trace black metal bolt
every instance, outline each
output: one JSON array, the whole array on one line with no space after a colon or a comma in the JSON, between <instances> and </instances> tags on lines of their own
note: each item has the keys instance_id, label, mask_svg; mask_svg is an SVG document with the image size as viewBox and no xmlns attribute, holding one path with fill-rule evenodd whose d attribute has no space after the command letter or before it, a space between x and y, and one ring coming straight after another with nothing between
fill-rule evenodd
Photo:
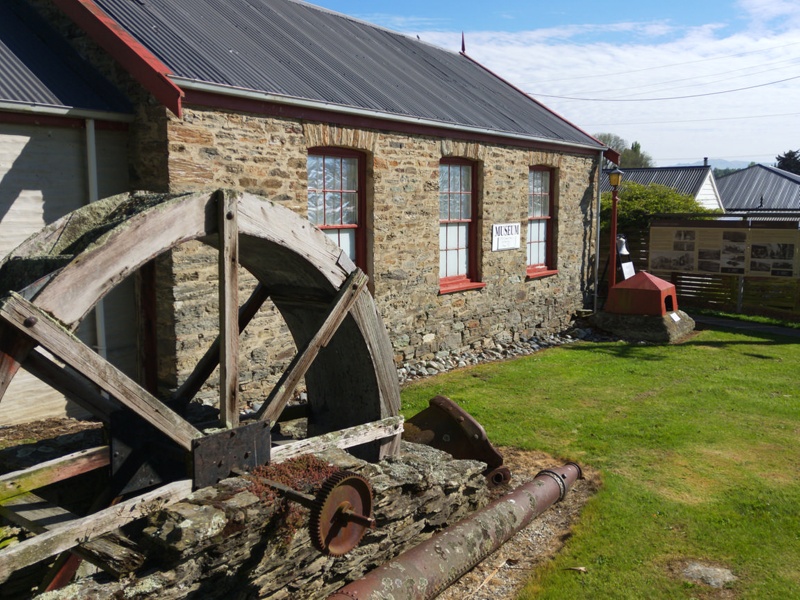
<instances>
[{"instance_id":1,"label":"black metal bolt","mask_svg":"<svg viewBox=\"0 0 800 600\"><path fill-rule=\"evenodd\" d=\"M37 317L33 316L29 316L23 322L24 326L29 328L34 326L38 321Z\"/></svg>"}]
</instances>

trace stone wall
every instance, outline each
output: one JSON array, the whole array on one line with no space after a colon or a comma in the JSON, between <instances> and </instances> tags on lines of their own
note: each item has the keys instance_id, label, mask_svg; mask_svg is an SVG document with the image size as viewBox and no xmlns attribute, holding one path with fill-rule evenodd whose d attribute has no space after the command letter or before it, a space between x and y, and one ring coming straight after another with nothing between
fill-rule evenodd
<instances>
[{"instance_id":1,"label":"stone wall","mask_svg":"<svg viewBox=\"0 0 800 600\"><path fill-rule=\"evenodd\" d=\"M358 548L341 557L326 556L313 548L307 528L307 511L301 511L302 520L293 535L286 536L281 529L284 517L277 509L277 503L268 504L261 501L241 478L225 480L216 486L199 490L188 499L153 515L136 541L148 547L148 565L137 575L117 583L99 574L56 591L37 596L43 600L116 597L137 600L145 598L168 600L191 597L209 599L222 598L323 599L336 589L468 515L488 502L488 489L481 473L486 465L475 461L454 460L450 455L428 447L404 442L399 456L376 464L365 463L339 450L330 451L319 456L331 463L366 477L373 487L376 528L368 531Z\"/></svg>"},{"instance_id":2,"label":"stone wall","mask_svg":"<svg viewBox=\"0 0 800 600\"><path fill-rule=\"evenodd\" d=\"M173 192L228 186L260 195L306 215L306 159L308 147L332 146L356 149L367 155L367 227L370 285L394 345L396 362L428 359L439 353L481 349L535 335L563 332L577 310L584 307L593 270L594 177L597 159L576 154L536 151L497 145L466 143L438 138L360 129L188 106L182 119L168 116L169 188ZM438 168L441 157L464 157L477 161L481 175L480 224L482 235L479 262L484 289L440 295L438 272ZM212 253L195 243L175 252L172 270L165 273L164 285L174 287L176 313L174 330L179 380L208 342L201 339L216 328L215 298L216 262ZM556 248L558 274L538 279L526 279L525 250L528 169L536 164L556 168ZM267 307L248 329L244 354L262 357L270 372L246 374L244 385L257 389L264 377L272 379L293 353L293 346L274 318L274 309ZM522 222L523 242L518 250L491 253L491 227L492 223ZM245 374L253 366L242 363Z\"/></svg>"}]
</instances>

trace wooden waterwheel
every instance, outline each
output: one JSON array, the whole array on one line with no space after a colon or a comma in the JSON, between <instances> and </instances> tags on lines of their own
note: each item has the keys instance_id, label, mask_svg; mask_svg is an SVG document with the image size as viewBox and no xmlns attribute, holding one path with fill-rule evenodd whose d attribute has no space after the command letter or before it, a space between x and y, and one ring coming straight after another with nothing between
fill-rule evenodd
<instances>
[{"instance_id":1,"label":"wooden waterwheel","mask_svg":"<svg viewBox=\"0 0 800 600\"><path fill-rule=\"evenodd\" d=\"M77 453L0 477L0 509L5 517L27 524L38 535L0 552L0 584L20 568L69 549L91 558L93 540L162 505L186 497L193 489L213 483L237 471L330 445L359 448L363 457L376 459L396 451L402 426L397 379L389 339L366 286L367 278L325 235L291 211L256 196L227 191L169 196L146 194L116 196L87 206L48 226L20 246L0 265L0 402L20 366L90 412L107 429L109 445ZM219 257L219 335L182 385L162 397L125 374L73 335L95 306L125 278L181 244L194 239L216 249ZM256 414L241 422L238 396L239 335L268 297L282 316L298 351ZM108 471L108 486L98 504L123 503L66 519L57 527L41 526L16 511L30 500L36 487L77 476L93 470ZM271 442L270 429L284 411L298 383L305 379L309 438L277 447ZM183 411L219 364L219 417L214 430L189 420ZM248 299L239 302L238 267L246 269L259 282ZM137 455L135 469L125 463Z\"/></svg>"}]
</instances>

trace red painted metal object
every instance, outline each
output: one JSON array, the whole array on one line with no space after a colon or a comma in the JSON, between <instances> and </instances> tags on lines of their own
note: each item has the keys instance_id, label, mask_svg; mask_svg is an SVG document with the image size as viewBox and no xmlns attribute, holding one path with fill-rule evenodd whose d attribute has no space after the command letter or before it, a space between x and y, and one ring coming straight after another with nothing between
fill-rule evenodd
<instances>
[{"instance_id":1,"label":"red painted metal object","mask_svg":"<svg viewBox=\"0 0 800 600\"><path fill-rule=\"evenodd\" d=\"M611 288L604 309L606 313L638 315L663 316L678 309L675 285L641 270L630 278L618 284Z\"/></svg>"}]
</instances>

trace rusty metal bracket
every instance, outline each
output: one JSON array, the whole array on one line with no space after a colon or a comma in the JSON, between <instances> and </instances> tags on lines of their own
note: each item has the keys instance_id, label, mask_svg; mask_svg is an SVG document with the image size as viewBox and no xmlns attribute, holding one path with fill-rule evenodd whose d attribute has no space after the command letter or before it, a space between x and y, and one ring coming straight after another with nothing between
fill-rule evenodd
<instances>
[{"instance_id":1,"label":"rusty metal bracket","mask_svg":"<svg viewBox=\"0 0 800 600\"><path fill-rule=\"evenodd\" d=\"M249 470L255 467L269 462L271 441L269 421L259 421L246 425L210 434L192 441L193 474L194 488L196 489L212 485L229 476L235 470Z\"/></svg>"},{"instance_id":2,"label":"rusty metal bracket","mask_svg":"<svg viewBox=\"0 0 800 600\"><path fill-rule=\"evenodd\" d=\"M450 399L444 396L437 396L429 401L429 407L406 421L403 436L404 440L428 445L447 452L457 459L467 459L478 460L487 464L487 468L484 473L490 485L494 486L506 483L512 478L508 468L503 465L503 457L490 443L483 427L472 416Z\"/></svg>"}]
</instances>

